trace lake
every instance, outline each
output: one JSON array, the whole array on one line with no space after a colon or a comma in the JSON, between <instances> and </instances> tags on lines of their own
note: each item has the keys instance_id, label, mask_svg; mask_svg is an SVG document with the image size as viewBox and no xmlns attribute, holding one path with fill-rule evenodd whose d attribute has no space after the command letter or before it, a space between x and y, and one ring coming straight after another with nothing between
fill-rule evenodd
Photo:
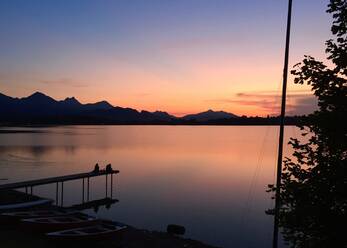
<instances>
[{"instance_id":1,"label":"lake","mask_svg":"<svg viewBox=\"0 0 347 248\"><path fill-rule=\"evenodd\" d=\"M62 126L39 128L1 128L0 130L25 130L30 132L24 133L0 133L0 178L4 179L0 183L4 183L90 171L97 162L102 168L110 162L114 169L120 170L120 174L115 176L113 197L120 200L110 208L101 207L97 213L91 210L87 213L116 220L140 228L152 230L166 230L166 225L172 223L185 226L187 231L185 237L196 239L206 243L222 247L271 247L273 218L263 212L274 204L266 190L267 185L275 182L277 151L278 127L262 126ZM78 181L64 183L64 205L82 203L82 182ZM91 200L105 197L105 177L91 179ZM34 194L55 199L55 185L34 187ZM286 139L299 136L299 130L294 127L286 127ZM285 146L285 153L290 155L289 146Z\"/></svg>"}]
</instances>

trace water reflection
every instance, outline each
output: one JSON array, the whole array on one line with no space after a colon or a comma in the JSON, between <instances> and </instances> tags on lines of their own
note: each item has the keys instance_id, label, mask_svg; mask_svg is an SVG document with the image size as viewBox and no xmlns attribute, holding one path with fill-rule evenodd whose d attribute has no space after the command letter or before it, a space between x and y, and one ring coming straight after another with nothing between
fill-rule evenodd
<instances>
[{"instance_id":1,"label":"water reflection","mask_svg":"<svg viewBox=\"0 0 347 248\"><path fill-rule=\"evenodd\" d=\"M115 197L121 201L109 208L100 208L97 214L102 217L113 218L119 221L142 228L164 230L169 222L184 225L187 230L187 237L198 239L208 243L224 247L269 247L271 243L272 217L264 214L264 210L270 208L272 203L265 191L268 183L274 181L276 158L276 141L277 131L276 127L229 127L153 126L75 126L65 127L40 128L41 133L2 133L0 141L0 176L14 181L81 172L92 170L93 164L98 163L103 166L111 162L115 169L119 169L121 173L115 177ZM81 182L66 183L65 204L79 204L80 198ZM99 199L104 197L104 178L91 180L91 199ZM54 190L54 186L47 186L36 189L42 196L49 196Z\"/></svg>"},{"instance_id":2,"label":"water reflection","mask_svg":"<svg viewBox=\"0 0 347 248\"><path fill-rule=\"evenodd\" d=\"M107 210L109 210L114 204L118 202L118 200L113 198L106 197L106 198L99 199L81 203L82 204L76 204L70 207L73 208L75 210L81 210L79 211L86 210L93 210L96 215L99 211L101 207L103 207Z\"/></svg>"},{"instance_id":3,"label":"water reflection","mask_svg":"<svg viewBox=\"0 0 347 248\"><path fill-rule=\"evenodd\" d=\"M6 158L7 156L7 160L12 160L18 162L18 161L23 162L27 161L28 162L35 161L36 159L49 156L49 154L59 150L67 154L74 155L75 151L78 148L75 146L47 146L39 145L41 146L34 145L32 146L0 146L0 153L3 157L1 158Z\"/></svg>"}]
</instances>

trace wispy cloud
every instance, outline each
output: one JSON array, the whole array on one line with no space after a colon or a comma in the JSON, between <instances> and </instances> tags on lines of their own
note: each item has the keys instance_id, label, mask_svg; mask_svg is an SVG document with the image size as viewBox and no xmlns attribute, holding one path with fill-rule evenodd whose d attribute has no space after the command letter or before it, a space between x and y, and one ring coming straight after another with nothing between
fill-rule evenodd
<instances>
[{"instance_id":1,"label":"wispy cloud","mask_svg":"<svg viewBox=\"0 0 347 248\"><path fill-rule=\"evenodd\" d=\"M271 91L263 91L261 92L240 92L235 94L234 97L221 99L210 99L206 101L211 102L215 102L226 104L232 104L242 106L248 106L255 107L262 110L262 111L271 115L277 115L280 113L281 99L281 94L277 92ZM317 101L316 97L312 95L309 91L293 91L287 94L286 114L290 115L295 115L308 114L312 112L317 109Z\"/></svg>"},{"instance_id":2,"label":"wispy cloud","mask_svg":"<svg viewBox=\"0 0 347 248\"><path fill-rule=\"evenodd\" d=\"M80 88L81 87L88 87L88 84L72 80L68 78L60 78L62 79L50 80L40 80L40 83L50 85L63 85L67 86Z\"/></svg>"},{"instance_id":3,"label":"wispy cloud","mask_svg":"<svg viewBox=\"0 0 347 248\"><path fill-rule=\"evenodd\" d=\"M318 104L317 99L315 96L311 95L308 95L304 96L296 97L295 102L292 109L288 109L288 111L287 111L289 115L300 114L307 114L311 113L317 109Z\"/></svg>"}]
</instances>

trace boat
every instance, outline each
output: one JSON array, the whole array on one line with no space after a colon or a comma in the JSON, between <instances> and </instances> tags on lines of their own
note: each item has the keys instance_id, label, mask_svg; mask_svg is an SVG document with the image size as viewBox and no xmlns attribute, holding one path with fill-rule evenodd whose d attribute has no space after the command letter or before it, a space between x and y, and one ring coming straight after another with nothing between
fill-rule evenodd
<instances>
[{"instance_id":1,"label":"boat","mask_svg":"<svg viewBox=\"0 0 347 248\"><path fill-rule=\"evenodd\" d=\"M86 241L95 240L102 240L113 237L118 234L122 231L127 228L125 225L110 221L102 220L98 224L90 226L64 230L60 231L46 233L46 236L52 239L63 241L79 241L88 240Z\"/></svg>"},{"instance_id":2,"label":"boat","mask_svg":"<svg viewBox=\"0 0 347 248\"><path fill-rule=\"evenodd\" d=\"M48 217L34 218L22 219L21 222L24 227L29 230L38 231L45 231L43 232L68 229L93 225L100 221L95 217L90 216L82 213L75 213L69 215Z\"/></svg>"},{"instance_id":3,"label":"boat","mask_svg":"<svg viewBox=\"0 0 347 248\"><path fill-rule=\"evenodd\" d=\"M72 210L62 209L41 209L43 210L37 209L39 210L24 211L8 212L0 214L0 220L4 221L5 220L14 222L22 220L20 219L37 218L48 217L59 216L70 215L77 212Z\"/></svg>"},{"instance_id":4,"label":"boat","mask_svg":"<svg viewBox=\"0 0 347 248\"><path fill-rule=\"evenodd\" d=\"M48 206L52 204L53 202L53 200L49 199L39 199L41 200L37 200L25 202L10 204L8 204L0 205L0 212L11 211L21 209L28 209L38 207Z\"/></svg>"}]
</instances>

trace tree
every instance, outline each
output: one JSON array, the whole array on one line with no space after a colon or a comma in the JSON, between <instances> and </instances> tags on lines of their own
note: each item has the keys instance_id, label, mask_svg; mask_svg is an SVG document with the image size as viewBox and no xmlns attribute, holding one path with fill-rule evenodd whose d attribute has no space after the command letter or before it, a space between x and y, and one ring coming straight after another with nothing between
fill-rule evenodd
<instances>
[{"instance_id":1,"label":"tree","mask_svg":"<svg viewBox=\"0 0 347 248\"><path fill-rule=\"evenodd\" d=\"M280 225L285 240L293 247L347 247L347 126L347 39L346 35L347 27L347 0L330 0L327 12L332 14L333 22L331 29L334 39L326 40L326 48L327 60L332 63L330 67L310 56L305 56L302 62L296 64L291 72L295 77L295 84L309 84L318 100L318 110L304 119L301 126L303 141L291 138L289 143L294 151L291 158L285 158L283 171L281 179L281 205L279 217ZM275 187L269 184L269 191L274 193Z\"/></svg>"}]
</instances>

